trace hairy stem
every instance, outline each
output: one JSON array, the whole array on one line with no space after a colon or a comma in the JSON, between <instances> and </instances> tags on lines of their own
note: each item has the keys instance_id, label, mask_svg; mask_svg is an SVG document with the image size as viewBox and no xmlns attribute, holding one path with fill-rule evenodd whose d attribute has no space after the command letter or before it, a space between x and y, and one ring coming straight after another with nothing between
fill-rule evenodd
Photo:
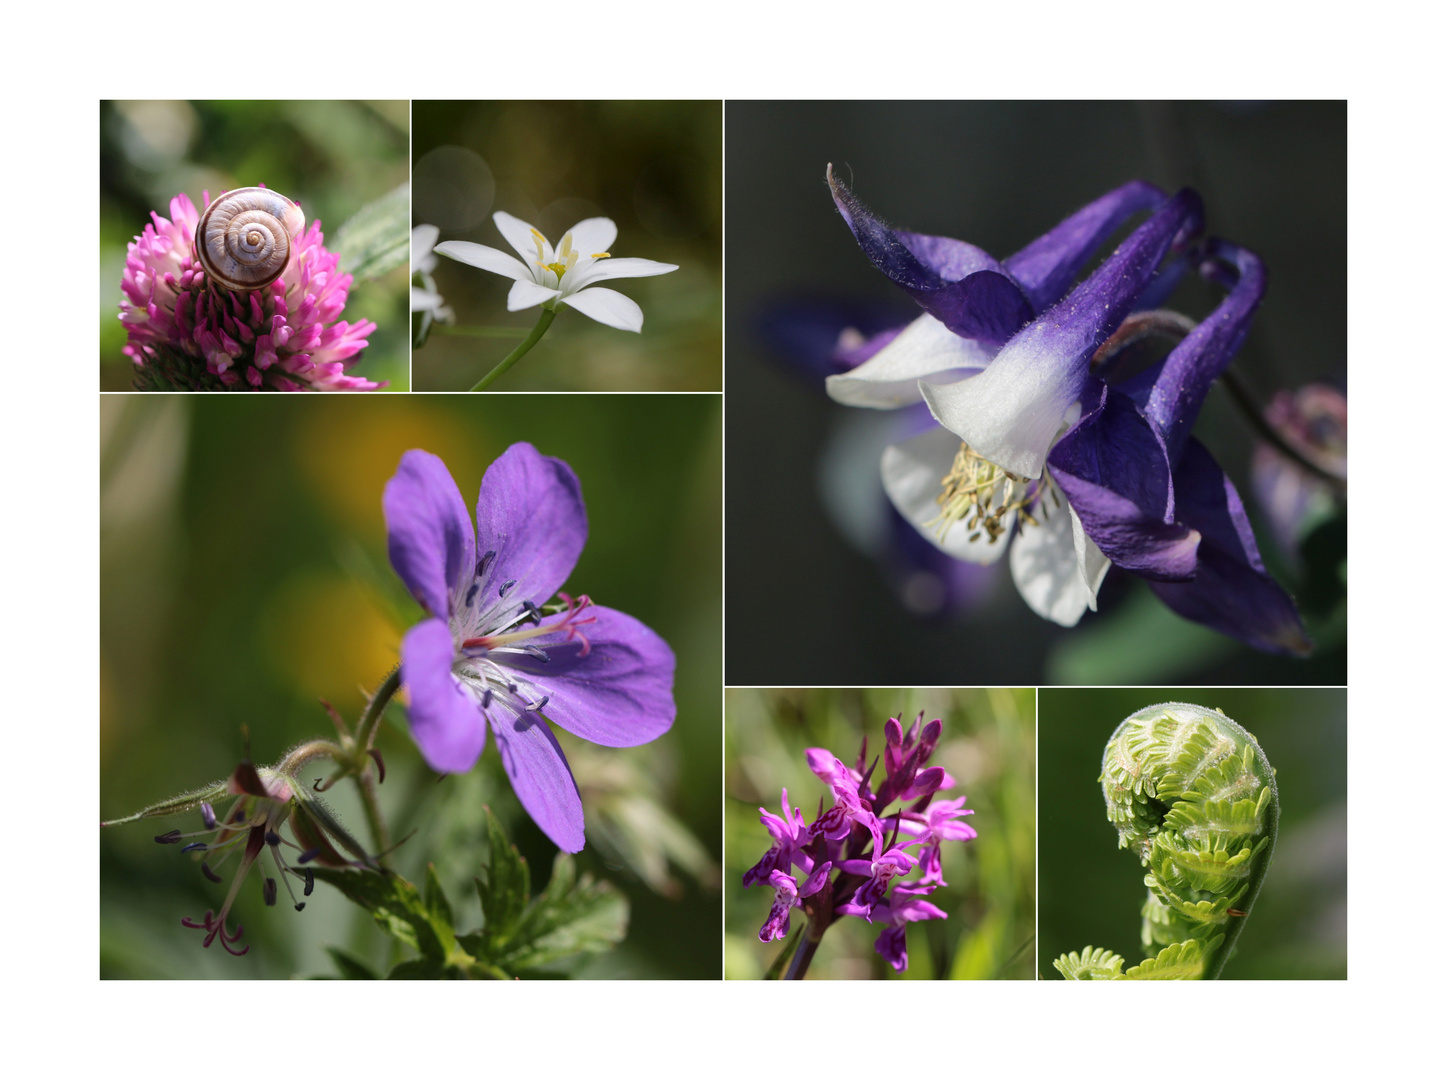
<instances>
[{"instance_id":1,"label":"hairy stem","mask_svg":"<svg viewBox=\"0 0 1447 1080\"><path fill-rule=\"evenodd\" d=\"M400 666L390 672L370 701L359 723L355 740L356 764L359 771L365 768L365 759L372 746L380 720L390 702L400 687Z\"/></svg>"},{"instance_id":2,"label":"hairy stem","mask_svg":"<svg viewBox=\"0 0 1447 1080\"><path fill-rule=\"evenodd\" d=\"M494 368L470 389L474 392L482 391L507 371L541 339L555 317L555 309L544 308L536 325L526 338Z\"/></svg>"}]
</instances>

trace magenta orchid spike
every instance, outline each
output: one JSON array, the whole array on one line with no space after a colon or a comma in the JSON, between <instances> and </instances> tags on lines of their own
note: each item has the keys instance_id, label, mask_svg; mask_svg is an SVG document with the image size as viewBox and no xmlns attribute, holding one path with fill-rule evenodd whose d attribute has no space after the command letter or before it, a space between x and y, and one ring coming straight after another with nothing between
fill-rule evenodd
<instances>
[{"instance_id":1,"label":"magenta orchid spike","mask_svg":"<svg viewBox=\"0 0 1447 1080\"><path fill-rule=\"evenodd\" d=\"M802 909L808 920L786 978L802 978L826 929L841 917L858 917L882 927L874 948L898 972L908 969L905 928L910 921L947 918L946 911L920 898L945 885L941 870L941 843L975 839L976 831L958 820L974 812L964 808L965 796L931 805L936 792L954 787L956 781L941 767L928 765L942 732L942 720L924 723L922 712L906 734L897 716L886 723L883 777L877 760L866 764L867 739L861 748L857 767L851 768L827 750L813 747L805 752L809 768L829 786L835 802L806 824L803 813L790 805L787 789L782 793L782 817L760 807L760 820L775 841L762 860L743 875L744 886L765 885L774 889L774 899L758 937L764 942L786 938L792 911ZM795 877L796 870L806 875L802 882Z\"/></svg>"}]
</instances>

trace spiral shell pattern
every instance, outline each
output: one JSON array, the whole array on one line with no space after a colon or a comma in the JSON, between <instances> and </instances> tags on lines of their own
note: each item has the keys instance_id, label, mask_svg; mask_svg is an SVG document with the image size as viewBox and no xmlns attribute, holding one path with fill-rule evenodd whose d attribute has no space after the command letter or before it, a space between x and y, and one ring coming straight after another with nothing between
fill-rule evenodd
<instances>
[{"instance_id":1,"label":"spiral shell pattern","mask_svg":"<svg viewBox=\"0 0 1447 1080\"><path fill-rule=\"evenodd\" d=\"M226 192L211 202L199 219L195 237L196 256L211 281L233 291L259 290L274 281L284 272L290 258L293 239L301 233L306 221L300 207L281 194L266 188L248 187Z\"/></svg>"},{"instance_id":2,"label":"spiral shell pattern","mask_svg":"<svg viewBox=\"0 0 1447 1080\"><path fill-rule=\"evenodd\" d=\"M1119 833L1119 846L1133 851L1149 871L1143 880L1149 892L1142 910L1142 942L1149 960L1122 973L1122 957L1098 949L1059 958L1055 966L1069 978L1202 978L1218 974L1256 898L1269 865L1279 814L1279 796L1274 772L1253 735L1219 711L1182 703L1165 703L1140 710L1121 723L1106 746L1100 779L1109 819Z\"/></svg>"}]
</instances>

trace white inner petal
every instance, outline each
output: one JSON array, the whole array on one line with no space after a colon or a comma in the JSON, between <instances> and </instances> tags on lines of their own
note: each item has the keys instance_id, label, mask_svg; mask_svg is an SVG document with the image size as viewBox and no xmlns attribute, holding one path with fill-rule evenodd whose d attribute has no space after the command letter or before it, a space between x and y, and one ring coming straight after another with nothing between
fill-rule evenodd
<instances>
[{"instance_id":1,"label":"white inner petal","mask_svg":"<svg viewBox=\"0 0 1447 1080\"><path fill-rule=\"evenodd\" d=\"M990 363L994 350L976 341L958 336L932 316L925 314L911 323L893 340L863 364L849 372L826 378L826 390L833 399L847 405L875 408L896 408L921 401L920 379L935 383L949 383L983 370Z\"/></svg>"}]
</instances>

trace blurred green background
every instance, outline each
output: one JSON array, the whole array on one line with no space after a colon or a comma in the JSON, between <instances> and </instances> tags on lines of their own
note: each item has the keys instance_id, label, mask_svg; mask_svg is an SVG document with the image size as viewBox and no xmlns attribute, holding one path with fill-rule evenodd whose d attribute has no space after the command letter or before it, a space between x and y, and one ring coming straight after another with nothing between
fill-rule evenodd
<instances>
[{"instance_id":1,"label":"blurred green background","mask_svg":"<svg viewBox=\"0 0 1447 1080\"><path fill-rule=\"evenodd\" d=\"M717 396L622 395L545 398L519 410L516 399L455 396L126 395L101 400L101 815L108 820L229 774L240 757L245 724L257 762L272 763L299 740L333 733L317 698L328 698L350 721L396 660L400 636L421 614L389 568L380 497L404 450L421 446L445 459L471 511L486 466L515 440L568 460L580 479L590 521L590 541L566 587L639 617L677 652L677 722L661 740L632 750L600 749L558 731L583 795L589 839L578 865L622 888L633 906L629 940L579 971L595 977L719 977L721 421ZM151 840L171 827L199 828L199 818L107 828L101 835L101 975L108 977L281 977L330 971L322 945L338 945L381 966L388 944L366 915L320 884L303 913L263 907L258 878L244 886L236 911L253 950L240 960L201 946L201 934L181 928L179 919L218 907L227 887L207 884L193 860ZM480 806L490 804L532 868L534 892L542 887L555 850L519 808L491 742L477 770L439 782L424 768L394 706L378 737L388 776L379 793L394 837L420 830L397 851L398 871L417 882L425 860L435 861L465 930L480 922L470 881L486 851ZM328 798L359 838L368 835L352 787L344 783Z\"/></svg>"},{"instance_id":2,"label":"blurred green background","mask_svg":"<svg viewBox=\"0 0 1447 1080\"><path fill-rule=\"evenodd\" d=\"M492 223L492 213L502 209L539 229L556 246L566 230L589 216L609 216L620 230L612 254L677 264L680 270L661 276L606 283L640 304L646 317L641 334L612 329L566 307L542 340L498 385L503 390L720 390L722 386L722 104L716 101L417 102L413 105L413 223L438 225L441 240L466 240L514 253ZM416 387L427 390L469 388L517 345L538 320L537 308L509 314L505 303L511 280L440 257L434 275L438 290L456 316L456 327L438 326L412 359ZM468 327L506 336L465 336Z\"/></svg>"},{"instance_id":3,"label":"blurred green background","mask_svg":"<svg viewBox=\"0 0 1447 1080\"><path fill-rule=\"evenodd\" d=\"M1106 816L1099 776L1104 747L1120 722L1137 710L1163 702L1180 701L1220 710L1255 736L1277 776L1281 805L1278 845L1267 877L1222 978L1231 979L1343 979L1347 977L1347 706L1345 689L1040 689L1039 971L1042 978L1060 979L1052 964L1059 955L1092 946L1120 953L1128 968L1141 961L1140 910L1146 895L1139 859L1117 848L1118 835Z\"/></svg>"},{"instance_id":4,"label":"blurred green background","mask_svg":"<svg viewBox=\"0 0 1447 1080\"><path fill-rule=\"evenodd\" d=\"M912 923L907 930L909 968L899 976L873 950L879 930L858 918L843 918L828 929L808 973L810 979L906 978L1032 979L1034 964L1035 884L1034 691L1030 689L792 689L727 689L725 775L726 978L760 979L783 947L783 942L760 943L757 936L774 896L771 888L741 886L742 875L761 858L772 842L759 819L759 806L779 814L781 786L789 790L791 803L813 822L820 801L833 805L826 786L807 767L804 750L822 746L852 765L864 735L869 739L869 761L883 749L885 719L901 715L907 728L921 709L927 720L942 717L945 729L931 764L943 765L958 784L939 798L967 797L966 807L976 812L963 820L979 833L972 842L943 844L943 873L948 884L927 898L948 913L948 919ZM790 931L799 928L803 915L796 910Z\"/></svg>"},{"instance_id":5,"label":"blurred green background","mask_svg":"<svg viewBox=\"0 0 1447 1080\"><path fill-rule=\"evenodd\" d=\"M939 574L921 571L892 584L879 569L890 537L878 459L902 413L851 408L827 399L821 376L804 377L772 350L760 327L764 313L785 301L834 298L898 327L921 314L917 305L869 264L832 202L824 174L828 162L873 212L904 229L967 240L1002 259L1116 185L1138 177L1172 190L1188 183L1202 193L1208 230L1258 251L1269 269L1269 289L1233 367L1264 406L1276 390L1322 381L1346 390L1346 102L1090 102L730 101L726 119L728 204L728 582L739 592L808 598L816 617L811 632L780 651L744 618L729 626L726 679L730 684L1137 685L1190 682L1226 685L1343 685L1347 654L1344 516L1305 569L1274 545L1250 487L1254 433L1221 388L1212 389L1196 429L1245 499L1268 568L1299 600L1318 651L1308 660L1263 654L1171 613L1139 578L1117 568L1106 576L1095 611L1068 630L1036 616L1019 596L1003 559L978 582L964 610L948 611ZM1210 312L1221 292L1191 281L1170 304L1197 319ZM770 521L766 543L756 535L759 520ZM1103 258L1127 232L1124 228L1099 253ZM742 594L729 610L751 610Z\"/></svg>"},{"instance_id":6,"label":"blurred green background","mask_svg":"<svg viewBox=\"0 0 1447 1080\"><path fill-rule=\"evenodd\" d=\"M403 101L106 101L100 102L100 389L131 390L133 363L119 352L127 339L117 316L127 244L151 221L151 211L169 217L169 201L180 192L188 194L200 213L204 209L203 188L214 197L227 189L264 183L299 203L309 222L320 219L328 248L334 248L336 230L361 208L408 181L409 102ZM350 373L389 382L388 390L408 390L407 271L399 268L378 280L354 283L342 318L351 323L367 317L379 324Z\"/></svg>"}]
</instances>

